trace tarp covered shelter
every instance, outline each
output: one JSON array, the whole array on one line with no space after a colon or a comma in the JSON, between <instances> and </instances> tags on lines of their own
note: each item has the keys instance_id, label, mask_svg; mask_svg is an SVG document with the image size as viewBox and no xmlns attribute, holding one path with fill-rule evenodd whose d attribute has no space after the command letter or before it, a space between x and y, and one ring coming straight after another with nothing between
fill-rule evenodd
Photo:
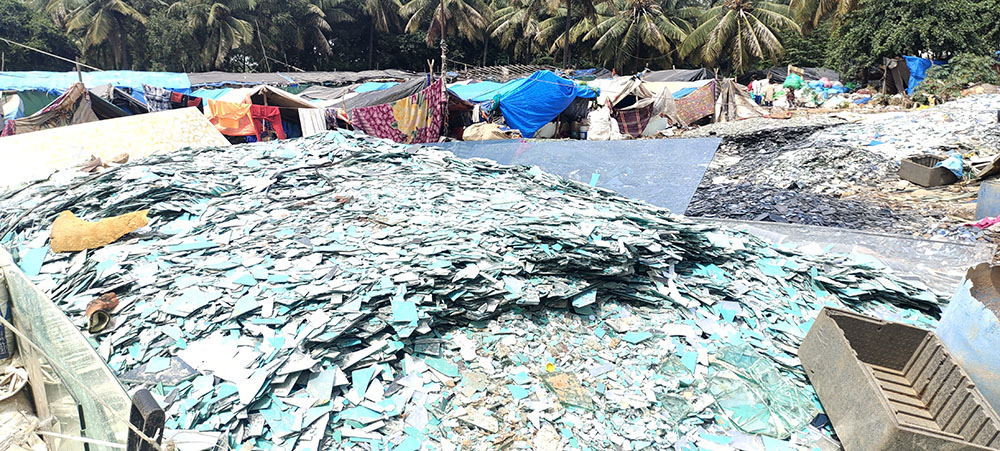
<instances>
[{"instance_id":1,"label":"tarp covered shelter","mask_svg":"<svg viewBox=\"0 0 1000 451\"><path fill-rule=\"evenodd\" d=\"M882 93L892 95L899 93L905 93L908 88L910 77L910 70L904 58L883 58L883 64L886 69L883 84Z\"/></svg>"},{"instance_id":2,"label":"tarp covered shelter","mask_svg":"<svg viewBox=\"0 0 1000 451\"><path fill-rule=\"evenodd\" d=\"M719 95L715 105L715 109L714 122L725 122L764 116L768 114L766 110L760 107L752 98L747 87L736 83L734 79L728 78L720 81Z\"/></svg>"},{"instance_id":3,"label":"tarp covered shelter","mask_svg":"<svg viewBox=\"0 0 1000 451\"><path fill-rule=\"evenodd\" d=\"M607 100L607 105L612 109L612 114L617 122L621 133L636 137L643 135L649 135L665 128L668 124L666 120L675 124L680 123L672 94L670 90L663 85L656 90L651 89L651 84L637 77L630 77L620 88L619 92ZM655 130L647 134L647 129L653 119L660 117L664 118L655 126Z\"/></svg>"},{"instance_id":4,"label":"tarp covered shelter","mask_svg":"<svg viewBox=\"0 0 1000 451\"><path fill-rule=\"evenodd\" d=\"M88 89L109 84L116 87L127 87L142 93L144 84L163 88L178 92L186 93L190 92L191 84L186 74L181 73L114 70L115 71L75 72L53 72L37 71L15 72L0 72L0 90L33 91L63 91L81 80Z\"/></svg>"},{"instance_id":5,"label":"tarp covered shelter","mask_svg":"<svg viewBox=\"0 0 1000 451\"><path fill-rule=\"evenodd\" d=\"M577 97L592 98L597 97L595 91L589 87L578 85L572 81L561 77L550 71L545 70L536 72L512 89L499 95L499 106L508 126L521 132L522 136L530 138L543 126L554 119L568 107Z\"/></svg>"},{"instance_id":6,"label":"tarp covered shelter","mask_svg":"<svg viewBox=\"0 0 1000 451\"><path fill-rule=\"evenodd\" d=\"M699 69L677 69L645 72L641 74L641 78L645 81L654 82L684 82L713 79L715 78L714 73L704 68Z\"/></svg>"},{"instance_id":7,"label":"tarp covered shelter","mask_svg":"<svg viewBox=\"0 0 1000 451\"><path fill-rule=\"evenodd\" d=\"M130 114L144 114L150 112L147 106L122 89L108 84L90 89L91 93L111 103L117 107Z\"/></svg>"},{"instance_id":8,"label":"tarp covered shelter","mask_svg":"<svg viewBox=\"0 0 1000 451\"><path fill-rule=\"evenodd\" d=\"M947 61L932 60L914 56L904 56L905 61L910 73L906 90L907 94L912 95L919 83L923 81L926 76L926 72L932 67L938 65L946 65Z\"/></svg>"},{"instance_id":9,"label":"tarp covered shelter","mask_svg":"<svg viewBox=\"0 0 1000 451\"><path fill-rule=\"evenodd\" d=\"M336 103L332 106L336 108L350 110L356 108L385 104L405 98L415 94L426 88L428 84L426 78L415 78L404 83L382 90L358 94L344 101L343 105Z\"/></svg>"},{"instance_id":10,"label":"tarp covered shelter","mask_svg":"<svg viewBox=\"0 0 1000 451\"><path fill-rule=\"evenodd\" d=\"M130 114L107 101L91 93L80 82L70 86L64 94L60 96L50 104L35 114L6 122L0 135L7 136L32 132L39 130L126 116Z\"/></svg>"}]
</instances>

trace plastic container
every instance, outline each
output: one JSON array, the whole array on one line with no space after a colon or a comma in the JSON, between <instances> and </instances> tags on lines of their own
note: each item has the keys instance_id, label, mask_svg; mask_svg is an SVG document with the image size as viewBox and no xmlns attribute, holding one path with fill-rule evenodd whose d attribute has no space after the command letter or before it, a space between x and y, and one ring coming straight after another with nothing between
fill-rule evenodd
<instances>
[{"instance_id":1,"label":"plastic container","mask_svg":"<svg viewBox=\"0 0 1000 451\"><path fill-rule=\"evenodd\" d=\"M846 451L904 450L949 451L1000 449L1000 419L970 378L933 332L903 324L888 322L846 311L823 308L799 349L800 361Z\"/></svg>"},{"instance_id":2,"label":"plastic container","mask_svg":"<svg viewBox=\"0 0 1000 451\"><path fill-rule=\"evenodd\" d=\"M958 178L949 169L942 167L933 167L938 163L945 160L943 158L932 155L918 155L901 160L898 172L900 178L925 187L931 187L951 184L957 182Z\"/></svg>"}]
</instances>

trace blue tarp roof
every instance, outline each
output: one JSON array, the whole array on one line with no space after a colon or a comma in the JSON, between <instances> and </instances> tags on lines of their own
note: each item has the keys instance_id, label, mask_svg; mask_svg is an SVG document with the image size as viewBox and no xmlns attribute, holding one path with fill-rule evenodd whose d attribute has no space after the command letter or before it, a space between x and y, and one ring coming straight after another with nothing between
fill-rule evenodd
<instances>
[{"instance_id":1,"label":"blue tarp roof","mask_svg":"<svg viewBox=\"0 0 1000 451\"><path fill-rule=\"evenodd\" d=\"M506 83L499 90L499 102L501 111L509 127L518 129L524 137L532 137L543 126L555 118L578 97L595 98L597 93L591 88L578 85L572 81L561 77L550 71L538 71L526 79L522 79L514 86L508 86L515 82Z\"/></svg>"},{"instance_id":2,"label":"blue tarp roof","mask_svg":"<svg viewBox=\"0 0 1000 451\"><path fill-rule=\"evenodd\" d=\"M358 93L362 93L383 90L388 88L400 84L397 82L365 82L358 86L354 91Z\"/></svg>"},{"instance_id":3,"label":"blue tarp roof","mask_svg":"<svg viewBox=\"0 0 1000 451\"><path fill-rule=\"evenodd\" d=\"M465 85L457 85L449 88L453 93L464 100L470 101L474 101L473 99L493 92L500 88L504 84L490 81L482 81L484 82L472 83ZM492 99L492 96L486 99L487 100Z\"/></svg>"},{"instance_id":4,"label":"blue tarp roof","mask_svg":"<svg viewBox=\"0 0 1000 451\"><path fill-rule=\"evenodd\" d=\"M485 91L477 96L467 99L471 102L482 102L492 100L496 97L504 95L515 90L527 81L527 78L522 78L509 81L498 86L494 89ZM488 82L492 84L496 82Z\"/></svg>"},{"instance_id":5,"label":"blue tarp roof","mask_svg":"<svg viewBox=\"0 0 1000 451\"><path fill-rule=\"evenodd\" d=\"M116 87L127 87L142 91L142 84L169 89L180 92L186 92L190 90L191 85L187 75L183 73L128 71L96 71L82 73L82 78L86 87L90 88L110 84ZM30 71L26 72L0 72L0 89L23 91L35 90L44 91L64 91L79 80L77 72L55 72Z\"/></svg>"}]
</instances>

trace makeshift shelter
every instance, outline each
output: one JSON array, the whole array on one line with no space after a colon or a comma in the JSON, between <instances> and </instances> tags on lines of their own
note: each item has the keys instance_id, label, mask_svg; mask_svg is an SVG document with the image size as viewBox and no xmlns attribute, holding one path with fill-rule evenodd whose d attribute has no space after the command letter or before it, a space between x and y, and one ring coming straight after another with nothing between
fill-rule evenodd
<instances>
[{"instance_id":1,"label":"makeshift shelter","mask_svg":"<svg viewBox=\"0 0 1000 451\"><path fill-rule=\"evenodd\" d=\"M651 90L649 84L637 77L630 77L617 94L607 100L606 106L609 106L622 134L638 137L644 135L649 136L663 129L668 125L668 121L672 123L679 123L675 102L669 89L662 87L657 91ZM647 130L653 118L660 118L664 119L654 126L655 130Z\"/></svg>"},{"instance_id":2,"label":"makeshift shelter","mask_svg":"<svg viewBox=\"0 0 1000 451\"><path fill-rule=\"evenodd\" d=\"M30 116L6 121L0 136L7 136L32 132L39 130L126 116L130 114L107 101L89 92L82 83L75 83L66 92L40 111Z\"/></svg>"},{"instance_id":3,"label":"makeshift shelter","mask_svg":"<svg viewBox=\"0 0 1000 451\"><path fill-rule=\"evenodd\" d=\"M907 84L906 93L912 96L916 88L925 78L927 70L936 65L946 65L947 61L933 60L912 56L904 56L904 58L910 74Z\"/></svg>"},{"instance_id":4,"label":"makeshift shelter","mask_svg":"<svg viewBox=\"0 0 1000 451\"><path fill-rule=\"evenodd\" d=\"M360 72L338 71L251 73L231 73L218 71L186 74L192 87L224 86L253 86L262 84L282 86L305 84L313 84L339 86L359 83L371 80L384 80L393 79L401 81L421 76L413 72L398 70L373 70Z\"/></svg>"},{"instance_id":5,"label":"makeshift shelter","mask_svg":"<svg viewBox=\"0 0 1000 451\"><path fill-rule=\"evenodd\" d=\"M230 144L195 107L154 113L130 116L95 122L83 123L0 138L0 147L3 151L6 164L0 166L0 189L13 187L25 182L46 177L56 170L66 169L83 163L92 156L106 160L110 160L124 153L134 160L158 152L171 151L186 147L223 146Z\"/></svg>"},{"instance_id":6,"label":"makeshift shelter","mask_svg":"<svg viewBox=\"0 0 1000 451\"><path fill-rule=\"evenodd\" d=\"M422 143L435 142L439 139L447 109L448 100L444 90L444 79L439 79L413 95L387 103L350 109L349 115L350 121L355 129L360 130L369 135L392 140L401 143Z\"/></svg>"},{"instance_id":7,"label":"makeshift shelter","mask_svg":"<svg viewBox=\"0 0 1000 451\"><path fill-rule=\"evenodd\" d=\"M520 131L523 136L530 138L543 126L557 117L578 97L592 99L597 97L595 91L588 87L575 84L573 81L560 77L554 73L546 70L537 72L515 84L512 82L505 85L497 96L499 107L509 127Z\"/></svg>"},{"instance_id":8,"label":"makeshift shelter","mask_svg":"<svg viewBox=\"0 0 1000 451\"><path fill-rule=\"evenodd\" d=\"M746 73L737 77L737 83L745 85L749 84L753 78L762 79L770 77L771 83L783 83L788 76L789 72L789 67L805 81L819 80L823 78L833 81L840 81L840 74L833 69L823 68L799 68L792 66L785 67L773 67L768 69Z\"/></svg>"},{"instance_id":9,"label":"makeshift shelter","mask_svg":"<svg viewBox=\"0 0 1000 451\"><path fill-rule=\"evenodd\" d=\"M675 93L675 102L678 113L678 118L681 124L686 126L691 124L713 114L715 105L715 80L711 80L687 94L680 97Z\"/></svg>"},{"instance_id":10,"label":"makeshift shelter","mask_svg":"<svg viewBox=\"0 0 1000 451\"><path fill-rule=\"evenodd\" d=\"M390 103L413 95L425 89L428 85L428 80L425 78L415 78L408 81L383 90L361 93L344 100L343 104L333 104L334 108L349 110L356 108L366 107Z\"/></svg>"},{"instance_id":11,"label":"makeshift shelter","mask_svg":"<svg viewBox=\"0 0 1000 451\"><path fill-rule=\"evenodd\" d=\"M111 103L122 110L130 114L144 114L149 112L149 107L124 90L126 89L131 90L130 88L118 88L109 84L100 86L90 89L91 93Z\"/></svg>"},{"instance_id":12,"label":"makeshift shelter","mask_svg":"<svg viewBox=\"0 0 1000 451\"><path fill-rule=\"evenodd\" d=\"M491 81L485 81L481 82L477 82L464 85L460 85L450 86L449 89L458 96L465 100L476 102L491 100L493 97L488 97L491 93L495 93L505 84Z\"/></svg>"},{"instance_id":13,"label":"makeshift shelter","mask_svg":"<svg viewBox=\"0 0 1000 451\"><path fill-rule=\"evenodd\" d=\"M882 93L892 95L899 93L905 93L908 88L910 77L910 71L908 66L903 58L886 58L882 60L886 69L883 81L883 86Z\"/></svg>"},{"instance_id":14,"label":"makeshift shelter","mask_svg":"<svg viewBox=\"0 0 1000 451\"><path fill-rule=\"evenodd\" d=\"M719 95L715 105L715 109L714 122L725 122L764 116L768 114L766 110L762 108L754 102L747 88L743 85L737 84L735 80L731 78L726 78L720 84Z\"/></svg>"}]
</instances>

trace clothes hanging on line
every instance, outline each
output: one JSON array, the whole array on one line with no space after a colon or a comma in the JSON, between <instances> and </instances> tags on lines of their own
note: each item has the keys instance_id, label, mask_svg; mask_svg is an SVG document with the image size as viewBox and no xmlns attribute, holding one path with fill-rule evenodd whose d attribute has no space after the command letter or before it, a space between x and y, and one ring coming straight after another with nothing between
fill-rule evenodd
<instances>
[{"instance_id":1,"label":"clothes hanging on line","mask_svg":"<svg viewBox=\"0 0 1000 451\"><path fill-rule=\"evenodd\" d=\"M317 108L313 109L305 108L298 109L298 114L303 136L309 136L326 131L327 127L325 111L322 109Z\"/></svg>"},{"instance_id":2,"label":"clothes hanging on line","mask_svg":"<svg viewBox=\"0 0 1000 451\"><path fill-rule=\"evenodd\" d=\"M143 84L143 91L149 111L152 112L164 111L173 109L171 102L171 91L162 88Z\"/></svg>"},{"instance_id":3,"label":"clothes hanging on line","mask_svg":"<svg viewBox=\"0 0 1000 451\"><path fill-rule=\"evenodd\" d=\"M202 98L188 95L176 92L171 92L170 101L172 109L175 109L191 107L195 107L199 109L199 111L203 111L203 106Z\"/></svg>"},{"instance_id":4,"label":"clothes hanging on line","mask_svg":"<svg viewBox=\"0 0 1000 451\"><path fill-rule=\"evenodd\" d=\"M267 136L272 129L278 139L286 139L286 135L283 127L279 108L272 106L250 105L250 113L257 140L260 141L262 136Z\"/></svg>"},{"instance_id":5,"label":"clothes hanging on line","mask_svg":"<svg viewBox=\"0 0 1000 451\"><path fill-rule=\"evenodd\" d=\"M211 99L207 99L208 107L206 114L209 120L223 135L232 136L245 136L257 134L250 112L252 105L248 104L241 104L218 101Z\"/></svg>"}]
</instances>

